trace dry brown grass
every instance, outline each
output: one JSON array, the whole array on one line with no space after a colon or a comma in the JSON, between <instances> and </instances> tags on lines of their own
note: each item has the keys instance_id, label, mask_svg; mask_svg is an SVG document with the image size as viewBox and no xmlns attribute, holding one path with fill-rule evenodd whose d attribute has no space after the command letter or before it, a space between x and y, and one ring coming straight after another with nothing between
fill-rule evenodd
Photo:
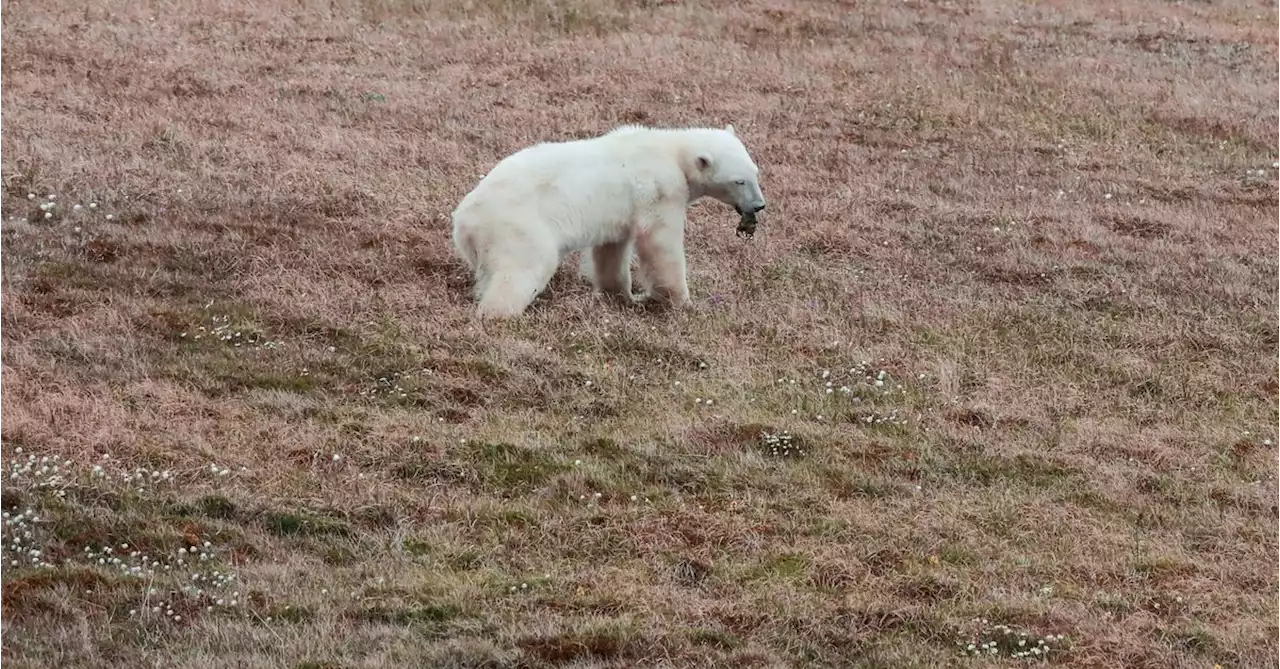
<instances>
[{"instance_id":1,"label":"dry brown grass","mask_svg":"<svg viewBox=\"0 0 1280 669\"><path fill-rule=\"evenodd\" d=\"M1269 2L942 2L367 0L240 3L9 1L3 12L3 428L4 480L3 658L16 667L139 667L952 666L966 662L961 643L1002 624L1051 641L1050 663L1083 667L1274 667L1277 648L1277 15ZM736 125L759 163L771 206L753 243L734 238L732 212L706 203L690 212L691 313L635 313L597 301L567 272L521 321L475 323L467 277L450 252L447 212L501 156L537 140L586 136L622 123ZM182 593L194 564L236 574L233 584ZM129 579L110 561L135 550L170 562ZM766 445L760 433L791 433L791 450Z\"/></svg>"}]
</instances>

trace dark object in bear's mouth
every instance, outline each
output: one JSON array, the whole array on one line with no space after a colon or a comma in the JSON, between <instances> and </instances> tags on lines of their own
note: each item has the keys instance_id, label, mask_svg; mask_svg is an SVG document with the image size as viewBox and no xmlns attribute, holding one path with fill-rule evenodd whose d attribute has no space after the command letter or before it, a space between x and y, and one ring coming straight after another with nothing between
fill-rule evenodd
<instances>
[{"instance_id":1,"label":"dark object in bear's mouth","mask_svg":"<svg viewBox=\"0 0 1280 669\"><path fill-rule=\"evenodd\" d=\"M742 212L739 223L737 227L737 236L749 239L753 237L755 231L757 226L757 219L754 212Z\"/></svg>"}]
</instances>

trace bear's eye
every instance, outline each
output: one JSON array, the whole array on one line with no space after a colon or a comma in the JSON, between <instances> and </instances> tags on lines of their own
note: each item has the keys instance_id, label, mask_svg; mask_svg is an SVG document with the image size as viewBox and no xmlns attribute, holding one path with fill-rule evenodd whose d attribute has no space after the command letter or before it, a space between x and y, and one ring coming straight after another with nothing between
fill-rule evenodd
<instances>
[{"instance_id":1,"label":"bear's eye","mask_svg":"<svg viewBox=\"0 0 1280 669\"><path fill-rule=\"evenodd\" d=\"M745 180L741 179L739 179L734 182L738 185L745 185Z\"/></svg>"}]
</instances>

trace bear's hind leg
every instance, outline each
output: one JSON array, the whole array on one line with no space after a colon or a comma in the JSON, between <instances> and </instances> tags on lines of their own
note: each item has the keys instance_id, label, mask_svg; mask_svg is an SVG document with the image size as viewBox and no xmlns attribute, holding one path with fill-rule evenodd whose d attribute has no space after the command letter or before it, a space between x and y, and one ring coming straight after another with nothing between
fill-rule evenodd
<instances>
[{"instance_id":1,"label":"bear's hind leg","mask_svg":"<svg viewBox=\"0 0 1280 669\"><path fill-rule=\"evenodd\" d=\"M477 268L477 258L471 233L463 228L455 224L452 235L452 239L456 256L464 262L468 269L474 272Z\"/></svg>"},{"instance_id":2,"label":"bear's hind leg","mask_svg":"<svg viewBox=\"0 0 1280 669\"><path fill-rule=\"evenodd\" d=\"M474 271L473 295L474 299L478 300L485 294L492 275L484 265L478 263Z\"/></svg>"},{"instance_id":3,"label":"bear's hind leg","mask_svg":"<svg viewBox=\"0 0 1280 669\"><path fill-rule=\"evenodd\" d=\"M553 252L549 258L544 256L525 259L521 264L502 268L489 273L480 292L477 313L483 318L502 318L520 315L545 288L556 271L558 256Z\"/></svg>"}]
</instances>

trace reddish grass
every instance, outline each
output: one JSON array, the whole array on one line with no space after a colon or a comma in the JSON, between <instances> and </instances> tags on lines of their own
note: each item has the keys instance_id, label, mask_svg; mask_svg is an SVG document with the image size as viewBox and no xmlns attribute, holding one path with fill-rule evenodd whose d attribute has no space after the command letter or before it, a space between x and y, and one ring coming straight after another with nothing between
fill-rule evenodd
<instances>
[{"instance_id":1,"label":"reddish grass","mask_svg":"<svg viewBox=\"0 0 1280 669\"><path fill-rule=\"evenodd\" d=\"M1268 3L1041 2L749 2L341 0L330 3L6 2L3 17L3 426L6 512L38 510L35 538L55 568L3 565L3 658L20 666L955 666L969 641L1000 624L1055 639L1050 662L1078 667L1274 667L1277 649L1277 9ZM694 311L634 312L599 301L567 270L524 319L492 325L475 321L468 279L449 242L448 211L497 159L531 142L588 136L632 121L664 126L734 124L759 163L770 206L752 243L733 237L733 212L710 202L691 209L688 246ZM128 544L157 555L207 541L243 591L236 608L168 592L178 576L157 576L156 591L83 557L83 546ZM143 486L89 473L105 452L122 468L172 469L177 483ZM74 474L46 489L49 473L9 474L32 453L70 460ZM174 603L180 623L128 614L158 598ZM786 431L805 455L775 456L759 435ZM870 383L884 369L890 394Z\"/></svg>"}]
</instances>

